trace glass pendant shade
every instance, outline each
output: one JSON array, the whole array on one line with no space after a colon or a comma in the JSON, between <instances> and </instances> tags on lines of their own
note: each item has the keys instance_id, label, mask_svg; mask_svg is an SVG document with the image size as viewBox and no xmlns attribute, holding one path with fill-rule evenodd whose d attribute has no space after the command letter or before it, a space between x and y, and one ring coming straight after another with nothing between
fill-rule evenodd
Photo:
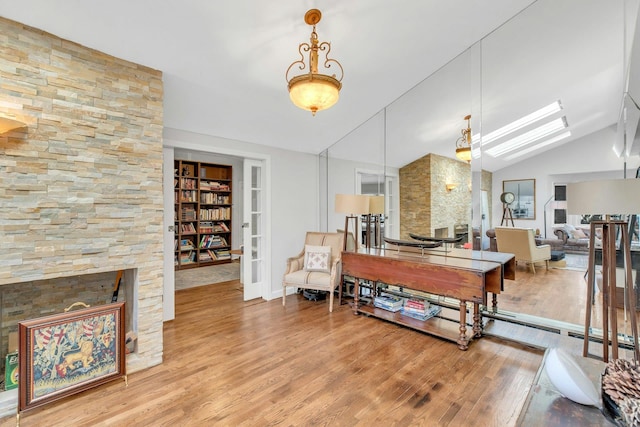
<instances>
[{"instance_id":1,"label":"glass pendant shade","mask_svg":"<svg viewBox=\"0 0 640 427\"><path fill-rule=\"evenodd\" d=\"M337 79L326 75L318 74L306 74L292 78L289 83L290 100L297 106L305 110L311 111L313 115L318 111L330 108L338 101L341 84Z\"/></svg>"},{"instance_id":2,"label":"glass pendant shade","mask_svg":"<svg viewBox=\"0 0 640 427\"><path fill-rule=\"evenodd\" d=\"M462 148L457 148L456 151L456 157L461 160L463 161L470 162L472 157L471 154L471 148L469 147L464 147Z\"/></svg>"}]
</instances>

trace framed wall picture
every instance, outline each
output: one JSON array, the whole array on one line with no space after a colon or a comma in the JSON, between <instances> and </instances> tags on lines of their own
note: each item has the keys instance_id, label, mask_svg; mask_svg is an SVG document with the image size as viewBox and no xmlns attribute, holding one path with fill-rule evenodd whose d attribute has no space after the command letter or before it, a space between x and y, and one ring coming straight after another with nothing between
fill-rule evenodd
<instances>
[{"instance_id":1,"label":"framed wall picture","mask_svg":"<svg viewBox=\"0 0 640 427\"><path fill-rule=\"evenodd\" d=\"M126 367L124 349L124 302L86 308L26 321L20 322L18 326L19 350L19 370L18 385L19 391L18 412L30 409L124 376Z\"/></svg>"},{"instance_id":2,"label":"framed wall picture","mask_svg":"<svg viewBox=\"0 0 640 427\"><path fill-rule=\"evenodd\" d=\"M535 179L524 179L522 180L507 180L503 181L503 192L507 192L511 193L515 196L513 202L509 205L514 219L535 220L535 214L536 210L535 205Z\"/></svg>"}]
</instances>

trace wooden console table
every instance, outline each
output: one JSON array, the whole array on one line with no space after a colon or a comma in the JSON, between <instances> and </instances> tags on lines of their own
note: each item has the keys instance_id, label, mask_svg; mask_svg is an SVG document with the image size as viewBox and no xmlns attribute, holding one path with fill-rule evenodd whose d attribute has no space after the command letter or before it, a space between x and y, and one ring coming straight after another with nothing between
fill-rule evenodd
<instances>
[{"instance_id":1,"label":"wooden console table","mask_svg":"<svg viewBox=\"0 0 640 427\"><path fill-rule=\"evenodd\" d=\"M423 256L424 254L429 255L466 259L470 260L494 262L501 264L501 268L500 291L504 291L504 279L515 280L516 270L516 261L515 254L486 251L482 251L456 248L442 249L438 248L432 249L425 248L420 252L406 248L400 248L396 246L387 244L386 248L388 252L394 251L409 255L413 253L417 255ZM492 300L492 311L497 313L497 294L493 293Z\"/></svg>"},{"instance_id":2,"label":"wooden console table","mask_svg":"<svg viewBox=\"0 0 640 427\"><path fill-rule=\"evenodd\" d=\"M471 339L481 336L482 328L479 304L486 304L487 292L500 294L503 277L501 264L496 262L436 255L415 256L392 250L376 249L362 249L357 252L342 252L342 274L354 277L354 314L362 313L386 320L434 335L457 343L460 350L466 350ZM459 300L459 325L457 329L451 327L456 323L442 318L436 317L423 321L361 303L358 289L360 280L367 280L446 297L450 297ZM468 337L466 324L467 310L466 302L473 302L473 316L472 337Z\"/></svg>"}]
</instances>

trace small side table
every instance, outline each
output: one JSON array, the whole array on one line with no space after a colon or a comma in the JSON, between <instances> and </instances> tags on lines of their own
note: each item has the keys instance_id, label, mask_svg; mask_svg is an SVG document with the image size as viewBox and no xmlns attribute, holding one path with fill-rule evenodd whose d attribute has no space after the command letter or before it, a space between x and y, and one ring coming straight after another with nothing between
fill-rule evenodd
<instances>
[{"instance_id":1,"label":"small side table","mask_svg":"<svg viewBox=\"0 0 640 427\"><path fill-rule=\"evenodd\" d=\"M545 370L545 364L548 353L547 349L517 421L516 425L520 427L532 426L563 427L616 426L605 417L599 408L579 404L561 395L549 380ZM582 357L574 357L575 360L593 382L600 393L600 377L606 365L603 361Z\"/></svg>"}]
</instances>

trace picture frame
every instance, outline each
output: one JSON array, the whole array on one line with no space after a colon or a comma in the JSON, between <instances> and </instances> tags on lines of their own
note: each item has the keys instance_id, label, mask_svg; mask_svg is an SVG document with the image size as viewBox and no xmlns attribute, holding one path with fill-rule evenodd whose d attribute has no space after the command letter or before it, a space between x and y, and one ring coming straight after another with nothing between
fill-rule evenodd
<instances>
[{"instance_id":1,"label":"picture frame","mask_svg":"<svg viewBox=\"0 0 640 427\"><path fill-rule=\"evenodd\" d=\"M524 179L520 180L503 180L503 193L508 192L513 193L515 197L514 201L509 206L514 219L525 220L535 220L536 216L536 199L535 194L536 190L535 179Z\"/></svg>"},{"instance_id":2,"label":"picture frame","mask_svg":"<svg viewBox=\"0 0 640 427\"><path fill-rule=\"evenodd\" d=\"M18 387L19 391L18 408L19 413L97 386L124 376L126 369L126 357L124 349L125 334L124 301L94 307L90 307L21 322L18 325L19 353L19 368Z\"/></svg>"}]
</instances>

